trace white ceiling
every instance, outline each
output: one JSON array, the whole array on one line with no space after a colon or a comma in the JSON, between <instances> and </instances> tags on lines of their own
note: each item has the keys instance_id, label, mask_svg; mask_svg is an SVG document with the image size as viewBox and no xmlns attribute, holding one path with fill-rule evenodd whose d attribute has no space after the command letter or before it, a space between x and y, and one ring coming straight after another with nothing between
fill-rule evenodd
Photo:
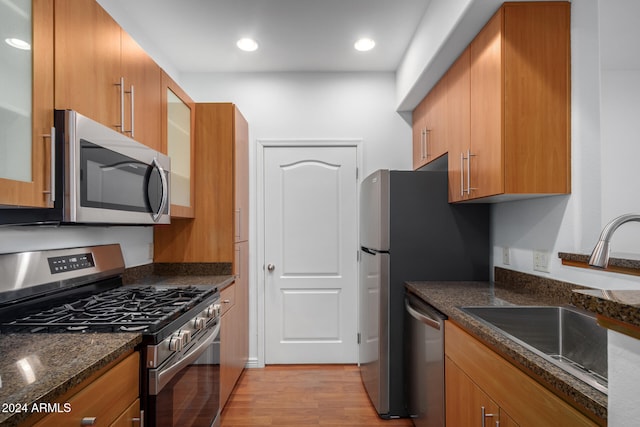
<instances>
[{"instance_id":1,"label":"white ceiling","mask_svg":"<svg viewBox=\"0 0 640 427\"><path fill-rule=\"evenodd\" d=\"M396 71L430 0L112 0L98 1L147 51L156 52L170 62L180 73L197 72L347 71ZM235 44L240 37L253 37L261 46L256 52L250 53L239 51ZM370 37L376 40L376 49L365 53L356 51L352 45L359 37Z\"/></svg>"}]
</instances>

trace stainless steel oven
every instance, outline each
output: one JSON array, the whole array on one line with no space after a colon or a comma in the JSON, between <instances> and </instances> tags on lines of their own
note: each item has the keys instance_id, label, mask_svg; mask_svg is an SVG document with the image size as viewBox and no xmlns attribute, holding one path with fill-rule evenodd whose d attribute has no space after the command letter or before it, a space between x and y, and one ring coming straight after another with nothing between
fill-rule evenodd
<instances>
[{"instance_id":1,"label":"stainless steel oven","mask_svg":"<svg viewBox=\"0 0 640 427\"><path fill-rule=\"evenodd\" d=\"M201 427L220 426L220 326L219 308L212 312L207 308L193 320L183 326L169 338L159 344L147 346L146 353L147 366L145 382L148 387L146 395L148 426L165 427L181 426L188 427ZM171 355L157 367L152 367L166 355Z\"/></svg>"},{"instance_id":2,"label":"stainless steel oven","mask_svg":"<svg viewBox=\"0 0 640 427\"><path fill-rule=\"evenodd\" d=\"M97 223L142 224L169 223L170 190L170 161L169 157L76 112L69 110L55 110L55 129L56 141L64 141L55 145L64 151L62 157L62 176L58 178L63 186L63 223Z\"/></svg>"}]
</instances>

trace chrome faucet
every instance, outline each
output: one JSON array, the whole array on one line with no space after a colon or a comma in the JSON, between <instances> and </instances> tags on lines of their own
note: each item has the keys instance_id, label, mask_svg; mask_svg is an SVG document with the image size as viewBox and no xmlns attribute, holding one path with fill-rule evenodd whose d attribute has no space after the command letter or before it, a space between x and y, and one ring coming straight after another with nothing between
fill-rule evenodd
<instances>
[{"instance_id":1,"label":"chrome faucet","mask_svg":"<svg viewBox=\"0 0 640 427\"><path fill-rule=\"evenodd\" d=\"M589 265L601 268L606 268L609 259L610 245L610 240L617 228L627 222L635 221L640 223L640 214L624 214L612 220L603 228L598 241L592 252L589 261Z\"/></svg>"}]
</instances>

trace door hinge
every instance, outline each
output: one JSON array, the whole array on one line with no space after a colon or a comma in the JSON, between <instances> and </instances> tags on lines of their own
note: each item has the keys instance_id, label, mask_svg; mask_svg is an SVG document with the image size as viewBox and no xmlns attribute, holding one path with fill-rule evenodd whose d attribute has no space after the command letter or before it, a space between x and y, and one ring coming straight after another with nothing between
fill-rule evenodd
<instances>
[{"instance_id":1,"label":"door hinge","mask_svg":"<svg viewBox=\"0 0 640 427\"><path fill-rule=\"evenodd\" d=\"M356 167L356 180L360 179L359 178L359 169L360 168Z\"/></svg>"},{"instance_id":2,"label":"door hinge","mask_svg":"<svg viewBox=\"0 0 640 427\"><path fill-rule=\"evenodd\" d=\"M357 344L360 344L361 342L361 333L358 332L357 335Z\"/></svg>"},{"instance_id":3,"label":"door hinge","mask_svg":"<svg viewBox=\"0 0 640 427\"><path fill-rule=\"evenodd\" d=\"M360 250L357 250L357 262L360 262L361 258L361 254Z\"/></svg>"}]
</instances>

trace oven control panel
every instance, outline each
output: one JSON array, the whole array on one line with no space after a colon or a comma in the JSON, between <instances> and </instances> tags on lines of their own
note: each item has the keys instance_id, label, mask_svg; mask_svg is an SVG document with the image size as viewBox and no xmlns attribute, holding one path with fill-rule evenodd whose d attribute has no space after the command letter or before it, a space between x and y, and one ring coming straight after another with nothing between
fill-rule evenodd
<instances>
[{"instance_id":1,"label":"oven control panel","mask_svg":"<svg viewBox=\"0 0 640 427\"><path fill-rule=\"evenodd\" d=\"M47 258L51 274L61 273L95 267L95 263L91 253L86 253L82 254L68 255Z\"/></svg>"}]
</instances>

